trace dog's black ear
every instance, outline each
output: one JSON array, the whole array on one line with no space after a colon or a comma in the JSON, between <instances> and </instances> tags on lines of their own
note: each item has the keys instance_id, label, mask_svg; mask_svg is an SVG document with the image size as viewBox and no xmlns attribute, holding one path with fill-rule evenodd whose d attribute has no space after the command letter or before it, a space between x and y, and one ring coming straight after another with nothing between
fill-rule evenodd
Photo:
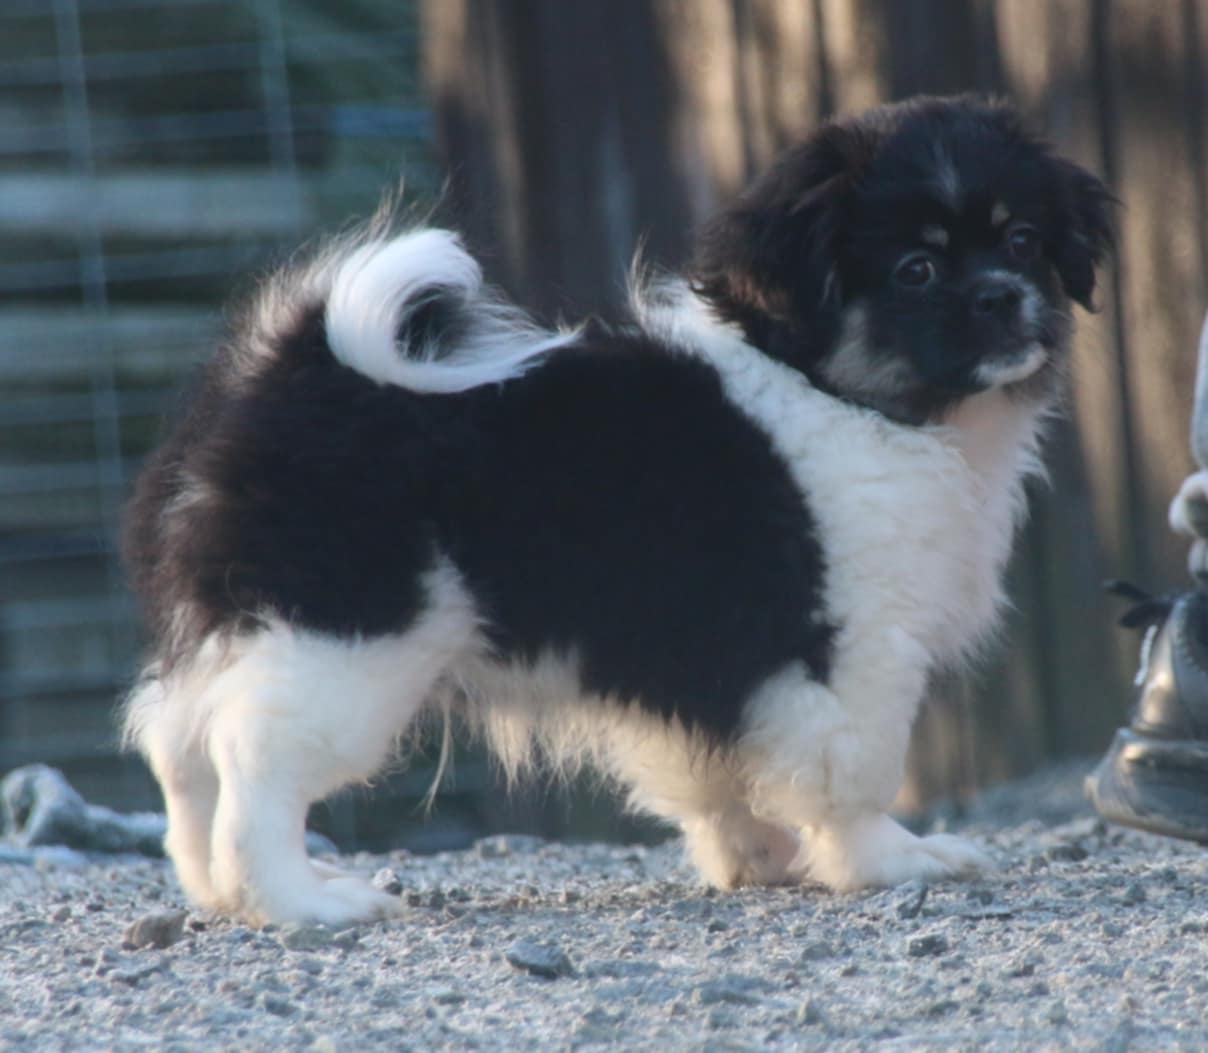
<instances>
[{"instance_id":1,"label":"dog's black ear","mask_svg":"<svg viewBox=\"0 0 1208 1053\"><path fill-rule=\"evenodd\" d=\"M1089 311L1094 309L1092 298L1096 282L1096 269L1115 248L1115 211L1118 201L1098 178L1075 164L1063 160L1056 163L1060 166L1062 194L1062 210L1067 219L1067 226L1055 253L1055 264L1066 294Z\"/></svg>"},{"instance_id":2,"label":"dog's black ear","mask_svg":"<svg viewBox=\"0 0 1208 1053\"><path fill-rule=\"evenodd\" d=\"M867 132L847 125L826 125L807 142L787 152L728 209L703 228L698 241L691 273L695 290L708 300L723 318L740 323L752 341L770 351L769 343L818 320L819 314L837 313L841 294L835 263L846 192L872 152Z\"/></svg>"}]
</instances>

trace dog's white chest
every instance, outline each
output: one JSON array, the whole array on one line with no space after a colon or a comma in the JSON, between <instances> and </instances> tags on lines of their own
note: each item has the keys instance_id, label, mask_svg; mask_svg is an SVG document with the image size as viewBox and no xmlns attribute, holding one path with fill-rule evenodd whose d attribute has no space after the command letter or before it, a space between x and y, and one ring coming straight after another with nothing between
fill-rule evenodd
<instances>
[{"instance_id":1,"label":"dog's white chest","mask_svg":"<svg viewBox=\"0 0 1208 1053\"><path fill-rule=\"evenodd\" d=\"M711 319L702 305L689 296L665 313L647 312L646 323L710 362L717 369L730 400L761 427L786 462L814 518L826 562L826 615L841 626L838 661L862 662L868 650L887 644L919 650L920 663L962 658L992 628L1002 597L1001 578L1024 505L1023 484L1028 474L1040 471L1036 450L1042 407L1022 407L997 390L970 399L942 425L920 428L896 425L877 413L852 406L817 391L802 375L756 351L728 328Z\"/></svg>"},{"instance_id":2,"label":"dog's white chest","mask_svg":"<svg viewBox=\"0 0 1208 1053\"><path fill-rule=\"evenodd\" d=\"M1023 507L1023 481L1037 466L1035 450L1039 411L1022 409L997 391L972 399L945 425L919 429L895 425L877 414L847 405L817 391L796 373L736 341L721 355L710 355L732 399L765 430L789 466L816 521L827 567L826 612L851 636L903 633L937 660L957 659L991 629L1002 597L1001 577Z\"/></svg>"}]
</instances>

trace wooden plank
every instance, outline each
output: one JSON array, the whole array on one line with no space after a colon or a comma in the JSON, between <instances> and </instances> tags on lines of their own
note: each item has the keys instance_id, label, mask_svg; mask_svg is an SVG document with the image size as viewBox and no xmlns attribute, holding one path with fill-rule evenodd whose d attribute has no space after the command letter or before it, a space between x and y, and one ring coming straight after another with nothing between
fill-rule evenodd
<instances>
[{"instance_id":1,"label":"wooden plank","mask_svg":"<svg viewBox=\"0 0 1208 1053\"><path fill-rule=\"evenodd\" d=\"M86 179L61 171L27 172L0 175L0 231L7 235L39 235L69 237L95 223L104 236L239 238L292 235L314 224L314 211L308 194L296 179L266 171L207 169L129 171Z\"/></svg>"},{"instance_id":2,"label":"wooden plank","mask_svg":"<svg viewBox=\"0 0 1208 1053\"><path fill-rule=\"evenodd\" d=\"M1186 39L1183 5L1154 3L1149 0L1118 0L1113 6L1107 41L1109 75L1118 123L1117 145L1118 189L1127 206L1123 215L1121 256L1123 327L1126 338L1126 378L1129 420L1136 443L1135 527L1138 539L1138 575L1159 588L1186 581L1185 544L1169 535L1165 507L1192 466L1188 438L1197 339L1203 316L1206 281L1203 252L1202 204L1192 172L1192 142L1187 125L1189 72L1197 42Z\"/></svg>"},{"instance_id":3,"label":"wooden plank","mask_svg":"<svg viewBox=\"0 0 1208 1053\"><path fill-rule=\"evenodd\" d=\"M738 83L748 176L767 166L781 149L802 139L825 115L827 106L820 51L822 44L814 15L806 3L787 4L777 0L747 0L736 5Z\"/></svg>"},{"instance_id":4,"label":"wooden plank","mask_svg":"<svg viewBox=\"0 0 1208 1053\"><path fill-rule=\"evenodd\" d=\"M886 14L886 5L876 0L820 0L815 9L819 17L831 85L834 107L837 112L855 112L885 101L890 95L889 60L890 43Z\"/></svg>"},{"instance_id":5,"label":"wooden plank","mask_svg":"<svg viewBox=\"0 0 1208 1053\"><path fill-rule=\"evenodd\" d=\"M1113 632L1113 609L1100 592L1104 579L1129 573L1134 557L1129 521L1134 495L1122 368L1125 352L1118 330L1117 272L1109 268L1102 275L1097 300L1105 309L1091 317L1077 309L1077 336L1074 349L1072 416L1054 425L1047 446L1051 485L1033 490L1031 518L1016 576L1026 619L1017 638L1035 666L1041 753L1088 753L1102 748L1126 713L1136 642ZM1092 28L1097 14L1093 0L1060 0L1046 5L1004 4L995 8L1004 75L1028 117L1051 136L1060 152L1107 179L1110 165L1101 132L1102 101L1094 88L1096 64ZM982 721L994 728L994 714L982 713Z\"/></svg>"}]
</instances>

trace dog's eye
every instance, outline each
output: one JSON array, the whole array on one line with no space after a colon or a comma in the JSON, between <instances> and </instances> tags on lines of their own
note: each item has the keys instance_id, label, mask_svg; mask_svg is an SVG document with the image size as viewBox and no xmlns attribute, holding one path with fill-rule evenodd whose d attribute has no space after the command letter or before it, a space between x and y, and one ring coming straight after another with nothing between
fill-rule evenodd
<instances>
[{"instance_id":1,"label":"dog's eye","mask_svg":"<svg viewBox=\"0 0 1208 1053\"><path fill-rule=\"evenodd\" d=\"M1041 241L1039 233L1036 228L1030 225L1021 223L1011 226L1006 233L1006 240L1011 255L1017 260L1026 262L1035 259L1039 254L1041 247Z\"/></svg>"},{"instance_id":2,"label":"dog's eye","mask_svg":"<svg viewBox=\"0 0 1208 1053\"><path fill-rule=\"evenodd\" d=\"M914 253L903 258L894 269L894 278L898 284L915 289L922 288L932 283L937 278L937 271L934 261L927 253Z\"/></svg>"}]
</instances>

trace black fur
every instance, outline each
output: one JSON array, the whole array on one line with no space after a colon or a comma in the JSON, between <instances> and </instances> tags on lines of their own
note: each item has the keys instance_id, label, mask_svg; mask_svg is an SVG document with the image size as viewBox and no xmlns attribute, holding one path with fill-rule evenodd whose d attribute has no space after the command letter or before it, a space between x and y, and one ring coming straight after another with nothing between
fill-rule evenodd
<instances>
[{"instance_id":1,"label":"black fur","mask_svg":"<svg viewBox=\"0 0 1208 1053\"><path fill-rule=\"evenodd\" d=\"M832 629L819 614L824 570L813 523L794 484L766 436L726 401L716 374L705 364L639 337L596 331L521 378L457 395L421 395L375 383L337 363L325 347L320 314L310 311L283 339L268 368L249 381L231 349L212 362L183 424L145 472L129 514L129 560L164 649L189 653L210 631L249 629L259 611L273 611L300 627L343 636L401 632L423 611L421 577L442 552L457 566L486 621L485 632L500 657L529 661L542 653L577 654L587 690L644 705L721 741L735 733L744 699L770 671L801 658L820 680L827 677ZM174 513L182 469L206 497ZM193 613L184 640L168 641L171 618L182 602Z\"/></svg>"}]
</instances>

